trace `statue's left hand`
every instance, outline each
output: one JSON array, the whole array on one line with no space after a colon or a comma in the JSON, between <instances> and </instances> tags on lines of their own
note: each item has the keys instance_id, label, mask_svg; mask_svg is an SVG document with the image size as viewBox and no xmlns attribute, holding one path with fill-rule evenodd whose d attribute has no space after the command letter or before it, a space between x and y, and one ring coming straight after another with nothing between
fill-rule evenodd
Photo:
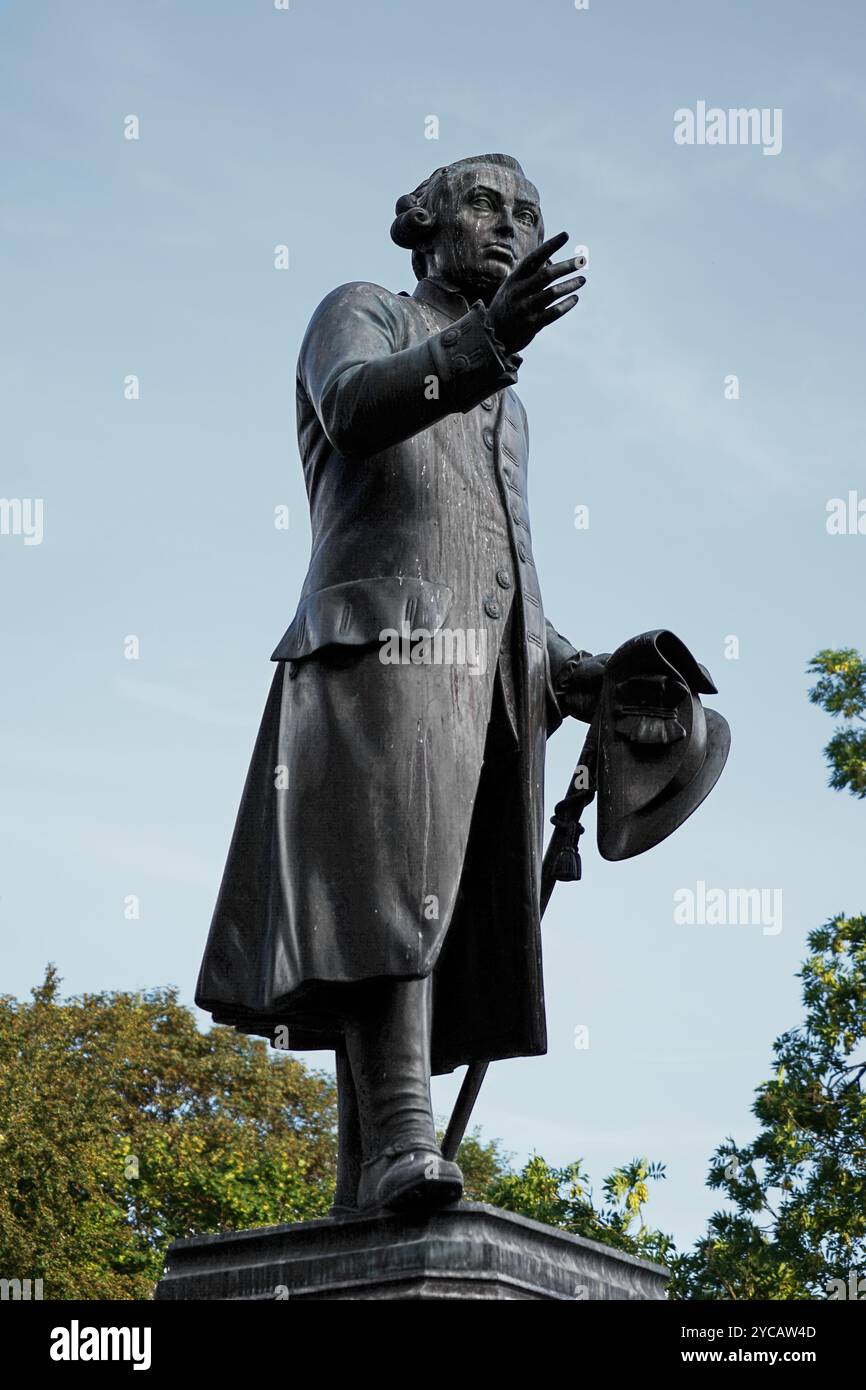
<instances>
[{"instance_id":1,"label":"statue's left hand","mask_svg":"<svg viewBox=\"0 0 866 1390\"><path fill-rule=\"evenodd\" d=\"M610 657L609 653L586 655L569 661L559 674L555 691L558 704L563 715L569 715L587 723L591 722L601 691L605 668Z\"/></svg>"}]
</instances>

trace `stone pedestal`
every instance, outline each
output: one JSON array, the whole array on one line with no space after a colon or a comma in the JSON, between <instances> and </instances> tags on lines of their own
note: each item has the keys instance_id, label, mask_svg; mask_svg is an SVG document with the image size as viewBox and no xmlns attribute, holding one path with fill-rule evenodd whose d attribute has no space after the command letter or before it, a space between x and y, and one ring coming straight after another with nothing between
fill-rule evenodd
<instances>
[{"instance_id":1,"label":"stone pedestal","mask_svg":"<svg viewBox=\"0 0 866 1390\"><path fill-rule=\"evenodd\" d=\"M155 1293L158 1300L379 1300L388 1299L593 1300L664 1299L668 1274L665 1268L486 1205L463 1202L426 1216L384 1214L339 1220L327 1219L175 1241L167 1252L166 1272Z\"/></svg>"}]
</instances>

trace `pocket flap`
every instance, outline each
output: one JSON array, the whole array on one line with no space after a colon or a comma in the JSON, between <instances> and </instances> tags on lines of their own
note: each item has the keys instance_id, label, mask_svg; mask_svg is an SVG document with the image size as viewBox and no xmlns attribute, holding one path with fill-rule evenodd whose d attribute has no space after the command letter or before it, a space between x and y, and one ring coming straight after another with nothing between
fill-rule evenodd
<instances>
[{"instance_id":1,"label":"pocket flap","mask_svg":"<svg viewBox=\"0 0 866 1390\"><path fill-rule=\"evenodd\" d=\"M442 626L453 601L453 590L441 583L415 578L388 576L354 580L312 592L301 600L293 620L271 657L274 661L299 659L328 644L359 645L377 642L385 629L392 629L399 633L403 624L435 634Z\"/></svg>"}]
</instances>

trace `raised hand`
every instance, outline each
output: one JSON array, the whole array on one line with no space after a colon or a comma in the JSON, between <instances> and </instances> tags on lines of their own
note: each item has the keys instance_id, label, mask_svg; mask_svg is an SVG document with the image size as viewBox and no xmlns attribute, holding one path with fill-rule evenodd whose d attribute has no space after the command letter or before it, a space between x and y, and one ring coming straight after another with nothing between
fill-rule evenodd
<instances>
[{"instance_id":1,"label":"raised hand","mask_svg":"<svg viewBox=\"0 0 866 1390\"><path fill-rule=\"evenodd\" d=\"M578 275L568 281L561 278L585 266L585 259L579 256L552 265L549 258L568 241L568 232L562 232L543 243L520 262L499 287L488 308L488 315L494 332L509 354L520 351L527 346L541 329L568 313L578 301L577 291L585 284L585 276Z\"/></svg>"}]
</instances>

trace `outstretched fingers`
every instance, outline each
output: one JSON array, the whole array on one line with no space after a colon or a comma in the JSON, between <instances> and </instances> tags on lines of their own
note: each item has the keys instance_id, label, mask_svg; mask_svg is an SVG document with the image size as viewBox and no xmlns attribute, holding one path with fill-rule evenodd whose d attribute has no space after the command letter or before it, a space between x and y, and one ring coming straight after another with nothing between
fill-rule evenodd
<instances>
[{"instance_id":1,"label":"outstretched fingers","mask_svg":"<svg viewBox=\"0 0 866 1390\"><path fill-rule=\"evenodd\" d=\"M515 269L514 274L524 276L532 276L543 267L553 254L562 248L568 239L568 232L561 232L543 243L525 257Z\"/></svg>"},{"instance_id":2,"label":"outstretched fingers","mask_svg":"<svg viewBox=\"0 0 866 1390\"><path fill-rule=\"evenodd\" d=\"M560 300L548 308L540 317L540 323L542 327L554 322L569 312L578 302L578 295L574 294L567 298Z\"/></svg>"},{"instance_id":3,"label":"outstretched fingers","mask_svg":"<svg viewBox=\"0 0 866 1390\"><path fill-rule=\"evenodd\" d=\"M576 294L586 282L586 277L581 274L570 279L546 285L534 298L534 302L537 307L546 306L567 295Z\"/></svg>"}]
</instances>

